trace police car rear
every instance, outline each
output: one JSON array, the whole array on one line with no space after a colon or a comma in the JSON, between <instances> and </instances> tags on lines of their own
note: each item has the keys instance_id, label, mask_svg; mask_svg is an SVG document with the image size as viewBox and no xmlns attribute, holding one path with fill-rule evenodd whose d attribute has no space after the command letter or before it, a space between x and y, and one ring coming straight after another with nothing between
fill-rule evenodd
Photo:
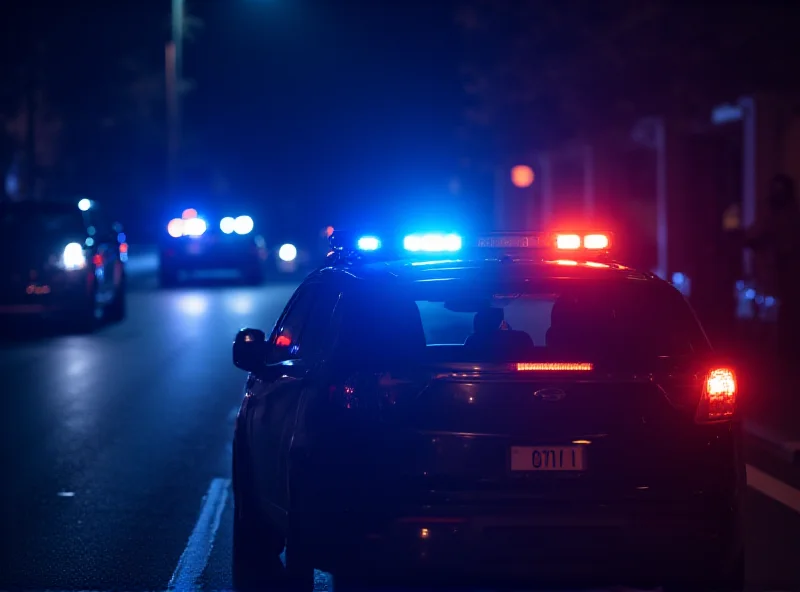
<instances>
[{"instance_id":1,"label":"police car rear","mask_svg":"<svg viewBox=\"0 0 800 592\"><path fill-rule=\"evenodd\" d=\"M160 242L160 258L159 279L162 286L172 286L179 282L181 275L213 270L236 270L249 283L260 284L264 277L264 267L267 254L264 238L255 231L254 220L248 215L226 216L216 220L200 214L193 207L183 211L181 218L174 218L169 222Z\"/></svg>"},{"instance_id":2,"label":"police car rear","mask_svg":"<svg viewBox=\"0 0 800 592\"><path fill-rule=\"evenodd\" d=\"M740 587L744 553L738 527L744 478L736 416L737 384L732 369L717 359L691 310L676 290L653 276L613 263L608 256L611 236L602 232L482 236L470 242L455 234L406 237L406 258L394 261L370 256L385 246L378 236L361 237L350 251L341 245L337 261L316 276L338 299L332 319L335 338L315 395L305 398L294 438L297 455L288 462L295 544L308 550L309 561L340 576L361 579L385 566L390 579L465 576L473 583L483 576L543 583L654 585L700 583L707 589ZM293 327L278 325L272 342L302 348Z\"/></svg>"}]
</instances>

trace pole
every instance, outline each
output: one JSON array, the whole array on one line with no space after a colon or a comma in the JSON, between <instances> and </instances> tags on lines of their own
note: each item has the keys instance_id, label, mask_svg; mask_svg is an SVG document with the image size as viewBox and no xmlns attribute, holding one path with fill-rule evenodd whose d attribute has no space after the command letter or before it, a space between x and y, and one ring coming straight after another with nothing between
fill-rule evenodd
<instances>
[{"instance_id":1,"label":"pole","mask_svg":"<svg viewBox=\"0 0 800 592\"><path fill-rule=\"evenodd\" d=\"M166 93L168 124L168 185L170 197L175 197L177 181L177 167L179 143L178 110L177 82L175 64L176 50L175 43L167 43L165 54Z\"/></svg>"},{"instance_id":2,"label":"pole","mask_svg":"<svg viewBox=\"0 0 800 592\"><path fill-rule=\"evenodd\" d=\"M657 275L663 279L667 279L668 269L668 197L667 174L667 155L666 136L664 120L659 118L654 120L655 130L655 143L657 163L657 194L656 205L657 227Z\"/></svg>"},{"instance_id":3,"label":"pole","mask_svg":"<svg viewBox=\"0 0 800 592\"><path fill-rule=\"evenodd\" d=\"M172 41L168 45L166 51L166 65L168 114L169 120L169 146L168 150L169 166L169 188L171 196L175 197L179 177L182 122L181 98L183 41L184 21L184 0L172 0Z\"/></svg>"}]
</instances>

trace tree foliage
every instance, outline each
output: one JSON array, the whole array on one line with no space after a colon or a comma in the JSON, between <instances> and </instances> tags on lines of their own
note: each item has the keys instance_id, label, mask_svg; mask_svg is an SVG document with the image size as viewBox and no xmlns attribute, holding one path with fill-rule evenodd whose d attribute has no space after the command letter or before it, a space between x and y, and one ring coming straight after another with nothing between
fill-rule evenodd
<instances>
[{"instance_id":1,"label":"tree foliage","mask_svg":"<svg viewBox=\"0 0 800 592\"><path fill-rule=\"evenodd\" d=\"M628 122L640 116L674 113L708 115L710 102L736 99L738 94L762 90L788 90L795 82L800 50L789 2L686 3L667 0L473 0L459 11L458 22L464 34L466 59L462 70L470 103L466 119L474 135L492 130L493 148L507 150L546 146L566 137L584 135L604 126Z\"/></svg>"}]
</instances>

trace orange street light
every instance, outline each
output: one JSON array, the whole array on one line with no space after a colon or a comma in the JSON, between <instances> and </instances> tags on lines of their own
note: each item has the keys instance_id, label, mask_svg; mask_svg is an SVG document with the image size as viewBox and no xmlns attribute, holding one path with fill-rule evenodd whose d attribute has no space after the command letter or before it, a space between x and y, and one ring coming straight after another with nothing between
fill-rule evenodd
<instances>
[{"instance_id":1,"label":"orange street light","mask_svg":"<svg viewBox=\"0 0 800 592\"><path fill-rule=\"evenodd\" d=\"M526 165L516 165L511 170L511 180L514 185L519 188L525 188L529 187L533 184L535 176L532 168Z\"/></svg>"}]
</instances>

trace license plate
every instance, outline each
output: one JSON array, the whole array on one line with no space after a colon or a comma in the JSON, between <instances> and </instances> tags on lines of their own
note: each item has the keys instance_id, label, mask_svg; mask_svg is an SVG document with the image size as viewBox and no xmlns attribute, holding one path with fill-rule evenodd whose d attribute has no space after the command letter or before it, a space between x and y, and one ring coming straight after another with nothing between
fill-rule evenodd
<instances>
[{"instance_id":1,"label":"license plate","mask_svg":"<svg viewBox=\"0 0 800 592\"><path fill-rule=\"evenodd\" d=\"M585 448L578 446L568 446L564 447L552 446L538 446L534 447L511 447L511 471L586 471Z\"/></svg>"},{"instance_id":2,"label":"license plate","mask_svg":"<svg viewBox=\"0 0 800 592\"><path fill-rule=\"evenodd\" d=\"M200 254L202 251L202 246L198 243L190 243L187 247L187 249L188 253L196 255L196 254Z\"/></svg>"}]
</instances>

